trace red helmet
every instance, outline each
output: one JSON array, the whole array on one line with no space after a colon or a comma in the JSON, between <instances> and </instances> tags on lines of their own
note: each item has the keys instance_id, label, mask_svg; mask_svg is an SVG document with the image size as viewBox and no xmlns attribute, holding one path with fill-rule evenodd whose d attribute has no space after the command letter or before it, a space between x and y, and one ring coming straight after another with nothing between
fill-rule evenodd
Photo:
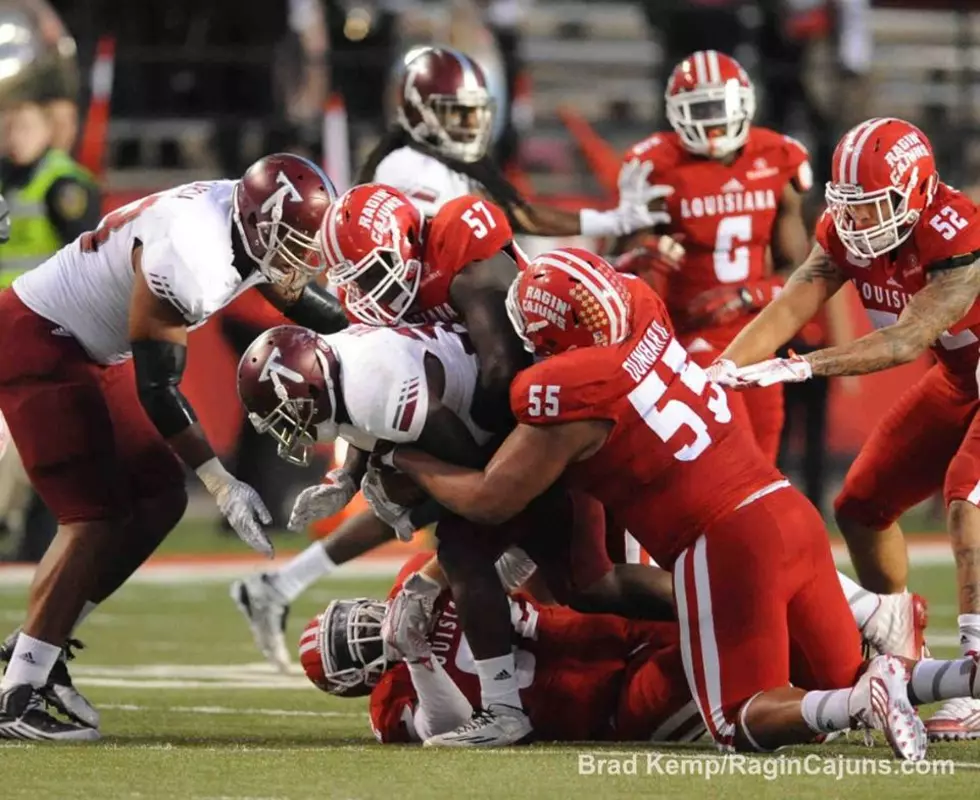
<instances>
[{"instance_id":1,"label":"red helmet","mask_svg":"<svg viewBox=\"0 0 980 800\"><path fill-rule=\"evenodd\" d=\"M874 118L857 125L844 135L835 149L832 165L832 180L826 184L825 196L839 237L849 252L861 258L873 258L894 249L910 236L924 209L932 202L938 182L938 175L932 146L925 134L916 126L897 118Z\"/></svg>"},{"instance_id":2,"label":"red helmet","mask_svg":"<svg viewBox=\"0 0 980 800\"><path fill-rule=\"evenodd\" d=\"M397 116L399 124L415 141L433 148L443 155L465 162L474 162L483 157L490 142L495 104L488 91L485 77L479 65L461 52L447 48L426 47L408 54L397 97Z\"/></svg>"},{"instance_id":3,"label":"red helmet","mask_svg":"<svg viewBox=\"0 0 980 800\"><path fill-rule=\"evenodd\" d=\"M299 646L300 661L307 676L317 687L328 693L349 697L368 695L390 664L385 654L381 631L386 608L384 603L361 598L353 600L333 600L326 610L308 623L300 639Z\"/></svg>"},{"instance_id":4,"label":"red helmet","mask_svg":"<svg viewBox=\"0 0 980 800\"><path fill-rule=\"evenodd\" d=\"M319 335L303 327L288 325L270 329L256 338L243 355L238 365L237 380L239 396L255 429L260 433L268 433L279 442L278 454L291 463L305 465L309 463L312 446L318 440L330 441L337 436L336 410L337 406L336 390L339 385L339 363L331 348Z\"/></svg>"},{"instance_id":5,"label":"red helmet","mask_svg":"<svg viewBox=\"0 0 980 800\"><path fill-rule=\"evenodd\" d=\"M509 290L506 303L510 320L529 351L538 355L547 356L582 347L615 345L621 342L630 334L631 296L626 279L601 257L579 248L564 248L544 253L533 259L514 281Z\"/></svg>"},{"instance_id":6,"label":"red helmet","mask_svg":"<svg viewBox=\"0 0 980 800\"><path fill-rule=\"evenodd\" d=\"M323 220L321 235L330 283L342 290L345 307L356 318L368 324L388 326L397 324L409 309L417 293L422 271L421 242L423 219L419 211L404 194L392 187L380 184L367 184L349 189L329 210Z\"/></svg>"},{"instance_id":7,"label":"red helmet","mask_svg":"<svg viewBox=\"0 0 980 800\"><path fill-rule=\"evenodd\" d=\"M337 195L335 188L322 170L309 160L292 154L281 153L265 156L252 164L235 186L233 193L233 218L246 253L257 263L260 270L272 283L292 288L301 286L323 270L322 254L315 238L324 214Z\"/></svg>"},{"instance_id":8,"label":"red helmet","mask_svg":"<svg viewBox=\"0 0 980 800\"><path fill-rule=\"evenodd\" d=\"M756 106L754 88L746 72L735 59L714 50L694 52L675 67L668 80L665 97L667 118L687 150L698 155L722 158L740 149L746 142Z\"/></svg>"}]
</instances>

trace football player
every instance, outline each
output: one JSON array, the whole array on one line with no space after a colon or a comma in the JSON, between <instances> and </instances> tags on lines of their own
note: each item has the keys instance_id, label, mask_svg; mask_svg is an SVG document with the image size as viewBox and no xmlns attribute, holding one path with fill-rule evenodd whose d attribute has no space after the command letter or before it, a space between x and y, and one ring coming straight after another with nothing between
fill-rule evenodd
<instances>
[{"instance_id":1,"label":"football player","mask_svg":"<svg viewBox=\"0 0 980 800\"><path fill-rule=\"evenodd\" d=\"M649 183L650 166L637 161L625 165L619 180L619 206L607 212L591 209L573 212L526 201L488 156L495 107L480 66L463 53L446 47L426 47L410 52L396 90L396 122L368 158L358 174L357 183L383 183L400 189L427 216L433 216L448 202L464 195L481 195L503 208L518 233L545 236L621 236L668 221L666 212L649 209L650 202L663 199L671 190Z\"/></svg>"},{"instance_id":2,"label":"football player","mask_svg":"<svg viewBox=\"0 0 980 800\"><path fill-rule=\"evenodd\" d=\"M625 155L624 173L636 159L652 167L651 179L674 189L666 204L671 220L667 231L684 245L682 265L667 275L659 288L682 343L701 367L710 364L742 328L777 292L782 280L774 273L800 265L809 251L809 238L802 214L802 196L813 184L808 152L793 138L751 124L756 105L754 88L746 72L733 58L713 50L695 52L676 65L667 82L665 111L673 131L657 133L635 145ZM748 392L732 400L737 413L746 413L756 439L764 454L775 463L783 421L782 390L778 385ZM663 276L663 270L646 275Z\"/></svg>"},{"instance_id":3,"label":"football player","mask_svg":"<svg viewBox=\"0 0 980 800\"><path fill-rule=\"evenodd\" d=\"M873 591L904 591L908 576L907 554L897 519L906 510L943 489L957 569L960 637L964 654L980 651L980 440L976 370L980 343L980 263L980 219L971 200L940 181L931 144L922 130L896 118L875 118L857 125L842 138L834 152L832 179L826 186L827 211L818 224L816 245L776 300L734 339L716 370L719 378L751 386L767 386L819 376L860 375L911 362L931 347L937 362L882 417L851 467L835 504L836 516L862 584ZM800 357L762 361L807 322L850 279L877 330L845 346L828 348ZM933 738L974 738L980 735L980 703L959 701L946 705L928 723ZM733 365L748 366L734 375Z\"/></svg>"},{"instance_id":4,"label":"football player","mask_svg":"<svg viewBox=\"0 0 980 800\"><path fill-rule=\"evenodd\" d=\"M459 326L423 325L386 328L358 326L325 338L293 325L275 328L260 336L246 351L239 366L238 391L256 429L277 439L281 454L303 464L314 440L329 441L339 434L359 453L375 452L383 444L414 442L425 450L457 463L479 466L487 460L481 449L492 437L473 420L472 407L478 379L478 363L466 332ZM583 608L627 608L643 616L669 616L669 580L640 565L612 565L606 553L601 509L583 498L558 493L516 522L498 530L453 517L440 521L440 542L448 541L451 556L460 542L491 566L506 546L518 542L541 571L551 593L562 602L574 602ZM359 460L346 462L341 476L330 485L347 485L343 501L350 501L359 483L374 511L405 540L421 525L409 509L388 499L382 473ZM518 699L506 693L517 689L514 668L503 662L481 663L498 657L483 657L477 644L478 667L484 677L484 707L493 715L495 705L504 705L518 713L500 713L510 725L514 742L527 734ZM405 585L412 592L401 600L408 605L443 589L421 575ZM489 604L478 606L485 619L495 611ZM509 677L498 675L509 668Z\"/></svg>"},{"instance_id":5,"label":"football player","mask_svg":"<svg viewBox=\"0 0 980 800\"><path fill-rule=\"evenodd\" d=\"M515 329L540 361L519 374L512 387L512 404L519 423L482 472L449 464L417 450L398 447L382 460L407 474L448 510L486 524L506 522L562 476L592 492L662 565L671 569L686 676L706 726L720 746L765 751L859 724L883 729L896 756L922 759L926 746L925 728L909 701L909 687L917 700L976 695L974 658L945 664L940 677L934 660L913 663L894 656L876 656L864 670L858 637L837 580L821 516L753 446L750 432L734 421L725 391L707 378L676 339L663 303L645 283L623 277L599 257L570 248L535 258L513 283L507 303Z\"/></svg>"},{"instance_id":6,"label":"football player","mask_svg":"<svg viewBox=\"0 0 980 800\"><path fill-rule=\"evenodd\" d=\"M705 730L685 682L675 622L633 622L611 615L582 615L562 606L542 605L525 594L512 594L509 603L520 690L538 739L568 741L624 740L693 741ZM300 660L309 679L324 691L349 698L370 694L370 721L376 737L383 743L423 742L467 722L481 700L472 651L463 632L450 592L442 592L434 601L431 628L400 661L384 646L381 631L387 604L364 599L334 601L308 624L300 640ZM421 552L405 563L388 598L396 596L406 580L424 567L430 556Z\"/></svg>"},{"instance_id":7,"label":"football player","mask_svg":"<svg viewBox=\"0 0 980 800\"><path fill-rule=\"evenodd\" d=\"M86 703L70 724L43 712L41 693L74 625L128 578L180 519L186 504L183 464L195 470L241 539L269 556L273 549L262 528L269 514L254 490L231 475L216 457L179 387L186 360L187 333L248 288L256 286L296 321L327 332L347 325L335 298L309 282L323 270L323 257L315 238L324 212L337 195L328 178L312 162L287 154L267 156L251 166L241 179L197 182L147 197L106 215L96 230L84 234L0 294L0 330L5 341L18 343L0 352L0 407L33 485L60 523L57 536L39 565L30 592L27 617L0 685L0 738L96 739L98 718ZM45 694L57 706L58 693Z\"/></svg>"}]
</instances>

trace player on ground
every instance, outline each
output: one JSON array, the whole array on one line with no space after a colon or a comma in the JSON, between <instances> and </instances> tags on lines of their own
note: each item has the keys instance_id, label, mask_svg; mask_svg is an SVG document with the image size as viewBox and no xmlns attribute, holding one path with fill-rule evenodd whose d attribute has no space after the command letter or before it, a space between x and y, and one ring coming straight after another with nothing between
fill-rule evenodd
<instances>
[{"instance_id":1,"label":"player on ground","mask_svg":"<svg viewBox=\"0 0 980 800\"><path fill-rule=\"evenodd\" d=\"M931 347L938 362L882 417L851 468L835 504L836 516L862 584L874 592L904 592L908 575L907 553L897 520L902 513L943 488L959 581L959 626L963 653L980 652L980 471L980 430L976 376L980 329L980 264L980 220L973 202L939 180L931 143L917 127L896 118L874 118L855 127L840 140L833 158L833 178L825 190L829 208L818 225L816 246L774 303L748 325L723 354L724 363L715 368L722 379L753 386L805 380L814 375L860 375L911 362ZM807 322L848 280L852 280L877 330L846 346L829 348L792 359L762 361ZM933 738L974 738L980 735L980 703L960 701L946 705L928 723ZM732 365L750 366L733 375Z\"/></svg>"},{"instance_id":2,"label":"player on ground","mask_svg":"<svg viewBox=\"0 0 980 800\"><path fill-rule=\"evenodd\" d=\"M802 213L802 196L813 184L807 151L797 140L752 124L756 104L754 88L746 72L732 57L710 50L694 52L673 69L666 88L666 114L674 132L658 132L628 150L625 164L638 160L652 167L651 179L674 189L666 203L671 220L667 231L682 242L685 254L681 266L667 275L661 292L682 343L698 365L707 366L720 354L743 326L771 300L782 281L774 273L792 268L804 261L810 244ZM737 407L744 401L755 438L765 455L775 463L783 420L782 390L778 385L749 392L732 400Z\"/></svg>"},{"instance_id":3,"label":"player on ground","mask_svg":"<svg viewBox=\"0 0 980 800\"><path fill-rule=\"evenodd\" d=\"M456 513L487 523L503 523L563 475L592 492L663 566L672 569L683 659L689 685L712 737L722 746L761 750L812 740L818 734L862 724L883 729L896 756L922 759L926 745L925 729L908 700L905 662L893 656L876 657L862 676L859 640L837 580L820 515L751 444L751 434L734 421L723 389L710 381L677 341L661 300L643 283L620 276L603 260L584 251L568 249L543 255L531 262L512 286L508 304L515 329L541 361L520 374L512 388L512 404L520 422L482 472L454 466L413 450L398 448L382 459L413 477L431 496ZM966 659L959 694L970 696L973 659ZM921 662L929 676L920 688L931 697L929 663Z\"/></svg>"},{"instance_id":4,"label":"player on ground","mask_svg":"<svg viewBox=\"0 0 980 800\"><path fill-rule=\"evenodd\" d=\"M705 729L685 683L676 623L632 622L612 615L582 615L562 606L541 605L522 593L509 598L521 694L539 739L573 741L617 740L694 741ZM309 623L300 641L300 658L308 677L322 690L346 697L370 694L371 726L382 743L418 742L450 731L470 719L474 707L480 704L480 690L469 645L464 635L450 594L446 590L434 601L432 627L427 637L420 637L403 661L391 658L383 644L381 630L386 604L363 599L334 601ZM398 595L403 582L424 567L430 556L418 553L404 565L388 598Z\"/></svg>"},{"instance_id":5,"label":"player on ground","mask_svg":"<svg viewBox=\"0 0 980 800\"><path fill-rule=\"evenodd\" d=\"M97 728L60 721L42 710L40 694L71 630L82 618L126 580L181 518L186 502L182 462L195 470L241 538L257 550L271 555L272 548L262 528L269 514L253 489L230 475L216 458L179 387L186 357L187 333L248 288L257 285L294 320L329 331L347 324L334 298L309 283L323 268L323 258L315 238L322 215L336 196L330 181L312 162L283 153L260 159L237 181L195 182L145 198L107 215L96 230L83 235L0 294L0 324L4 341L18 343L0 353L0 407L35 488L59 521L58 535L38 568L31 588L27 618L0 686L0 737L43 739L96 739Z\"/></svg>"},{"instance_id":6,"label":"player on ground","mask_svg":"<svg viewBox=\"0 0 980 800\"><path fill-rule=\"evenodd\" d=\"M667 196L669 188L649 184L649 166L637 161L625 165L619 181L619 206L606 212L593 209L572 212L527 201L506 178L488 155L495 108L480 65L459 51L442 47L424 47L410 53L398 83L396 122L368 158L358 174L357 183L382 183L402 190L425 216L434 216L447 202L466 195L481 195L504 209L516 232L542 236L620 236L669 221L666 212L648 209L650 202Z\"/></svg>"}]
</instances>

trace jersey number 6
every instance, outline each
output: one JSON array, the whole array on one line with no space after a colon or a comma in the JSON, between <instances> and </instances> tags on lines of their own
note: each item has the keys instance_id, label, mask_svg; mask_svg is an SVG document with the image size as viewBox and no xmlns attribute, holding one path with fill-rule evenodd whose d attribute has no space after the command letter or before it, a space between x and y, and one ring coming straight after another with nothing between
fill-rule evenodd
<instances>
[{"instance_id":1,"label":"jersey number 6","mask_svg":"<svg viewBox=\"0 0 980 800\"><path fill-rule=\"evenodd\" d=\"M693 461L705 451L712 441L706 423L691 406L679 399L671 399L658 408L658 405L668 390L668 386L655 371L651 371L629 395L630 402L649 428L666 444L685 426L694 434L694 441L682 447L673 454L678 461ZM716 422L723 424L730 422L732 417L724 391L714 383L709 383L703 369L688 360L687 351L673 338L662 356L663 363L679 376L680 383L700 398L707 388L710 394L706 402L707 409L712 413Z\"/></svg>"}]
</instances>

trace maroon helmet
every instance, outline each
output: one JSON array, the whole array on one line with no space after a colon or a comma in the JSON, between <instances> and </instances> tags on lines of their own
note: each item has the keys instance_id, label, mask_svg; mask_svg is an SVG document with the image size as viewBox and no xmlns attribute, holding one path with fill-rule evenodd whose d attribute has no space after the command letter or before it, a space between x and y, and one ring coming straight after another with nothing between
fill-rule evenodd
<instances>
[{"instance_id":1,"label":"maroon helmet","mask_svg":"<svg viewBox=\"0 0 980 800\"><path fill-rule=\"evenodd\" d=\"M415 141L432 147L443 155L465 162L474 162L483 157L490 142L495 104L488 91L484 74L479 65L462 53L448 48L426 47L407 60L398 93L397 121Z\"/></svg>"},{"instance_id":2,"label":"maroon helmet","mask_svg":"<svg viewBox=\"0 0 980 800\"><path fill-rule=\"evenodd\" d=\"M339 363L329 345L316 333L300 326L284 325L267 330L254 340L240 360L237 375L239 397L248 414L249 420L259 433L268 433L279 443L278 455L291 463L305 465L309 463L312 446L318 440L330 441L338 435L335 416L339 383Z\"/></svg>"},{"instance_id":3,"label":"maroon helmet","mask_svg":"<svg viewBox=\"0 0 980 800\"><path fill-rule=\"evenodd\" d=\"M272 283L292 288L303 285L322 271L325 265L316 236L321 221L327 209L337 196L335 187L319 167L307 159L287 153L267 155L252 164L235 186L233 194L233 218L246 252L257 263L260 270Z\"/></svg>"}]
</instances>

